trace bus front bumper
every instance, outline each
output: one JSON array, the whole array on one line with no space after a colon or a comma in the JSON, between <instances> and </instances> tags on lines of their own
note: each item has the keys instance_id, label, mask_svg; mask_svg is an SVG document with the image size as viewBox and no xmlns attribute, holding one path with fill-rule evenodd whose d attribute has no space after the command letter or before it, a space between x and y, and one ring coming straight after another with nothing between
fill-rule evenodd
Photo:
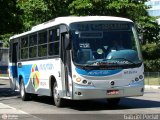
<instances>
[{"instance_id":1,"label":"bus front bumper","mask_svg":"<svg viewBox=\"0 0 160 120\"><path fill-rule=\"evenodd\" d=\"M131 85L120 87L113 87L105 89L102 89L96 88L93 86L85 86L74 84L73 95L73 99L76 100L84 100L95 99L112 98L129 97L138 96L142 96L144 93L144 85L132 85L131 87Z\"/></svg>"}]
</instances>

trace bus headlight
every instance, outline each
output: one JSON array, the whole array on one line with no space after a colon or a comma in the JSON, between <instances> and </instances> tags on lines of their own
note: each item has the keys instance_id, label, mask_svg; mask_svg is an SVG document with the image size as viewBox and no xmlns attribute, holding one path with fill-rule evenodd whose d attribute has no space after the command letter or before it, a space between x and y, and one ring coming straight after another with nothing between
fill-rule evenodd
<instances>
[{"instance_id":1,"label":"bus headlight","mask_svg":"<svg viewBox=\"0 0 160 120\"><path fill-rule=\"evenodd\" d=\"M87 84L89 82L87 80L83 80L82 82L83 84Z\"/></svg>"},{"instance_id":2,"label":"bus headlight","mask_svg":"<svg viewBox=\"0 0 160 120\"><path fill-rule=\"evenodd\" d=\"M141 75L140 74L139 79L143 79L143 75Z\"/></svg>"},{"instance_id":3,"label":"bus headlight","mask_svg":"<svg viewBox=\"0 0 160 120\"><path fill-rule=\"evenodd\" d=\"M139 81L139 78L137 77L136 76L135 81Z\"/></svg>"},{"instance_id":4,"label":"bus headlight","mask_svg":"<svg viewBox=\"0 0 160 120\"><path fill-rule=\"evenodd\" d=\"M88 86L86 85L90 86L93 85L92 82L85 79L83 79L79 77L75 79L77 80L75 82L80 85L83 85Z\"/></svg>"},{"instance_id":5,"label":"bus headlight","mask_svg":"<svg viewBox=\"0 0 160 120\"><path fill-rule=\"evenodd\" d=\"M81 82L81 78L77 77L79 78L76 78L76 82Z\"/></svg>"}]
</instances>

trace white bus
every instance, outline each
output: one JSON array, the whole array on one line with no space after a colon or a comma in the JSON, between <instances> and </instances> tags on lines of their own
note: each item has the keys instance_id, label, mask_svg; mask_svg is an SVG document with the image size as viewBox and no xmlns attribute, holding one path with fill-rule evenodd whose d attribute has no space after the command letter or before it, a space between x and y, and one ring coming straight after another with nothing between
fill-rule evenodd
<instances>
[{"instance_id":1,"label":"white bus","mask_svg":"<svg viewBox=\"0 0 160 120\"><path fill-rule=\"evenodd\" d=\"M10 40L10 51L9 76L12 89L19 89L22 100L27 100L31 96L36 94L49 96L53 96L55 105L60 108L65 103L65 99L76 100L101 99L105 98L109 103L114 105L118 104L121 97L138 96L144 95L144 67L138 38L136 30L132 21L125 18L106 16L95 16L73 17L60 17L33 27L31 30L11 37ZM118 46L114 44L118 42Z\"/></svg>"}]
</instances>

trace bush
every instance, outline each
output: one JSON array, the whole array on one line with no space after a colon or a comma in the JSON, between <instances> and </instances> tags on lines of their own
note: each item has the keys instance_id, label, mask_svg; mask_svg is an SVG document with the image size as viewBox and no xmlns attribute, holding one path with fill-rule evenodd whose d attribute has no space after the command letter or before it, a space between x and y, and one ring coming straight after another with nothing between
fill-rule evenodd
<instances>
[{"instance_id":1,"label":"bush","mask_svg":"<svg viewBox=\"0 0 160 120\"><path fill-rule=\"evenodd\" d=\"M142 52L144 60L152 60L160 58L160 44L157 45L156 43L150 43L152 44L147 44L142 46Z\"/></svg>"},{"instance_id":2,"label":"bush","mask_svg":"<svg viewBox=\"0 0 160 120\"><path fill-rule=\"evenodd\" d=\"M4 47L9 47L9 38L14 34L3 34L5 35L0 35L0 40L4 43L3 46Z\"/></svg>"},{"instance_id":3,"label":"bush","mask_svg":"<svg viewBox=\"0 0 160 120\"><path fill-rule=\"evenodd\" d=\"M160 59L157 59L153 60L144 60L144 61L145 72L149 72L147 71L152 72L159 72L160 70Z\"/></svg>"}]
</instances>

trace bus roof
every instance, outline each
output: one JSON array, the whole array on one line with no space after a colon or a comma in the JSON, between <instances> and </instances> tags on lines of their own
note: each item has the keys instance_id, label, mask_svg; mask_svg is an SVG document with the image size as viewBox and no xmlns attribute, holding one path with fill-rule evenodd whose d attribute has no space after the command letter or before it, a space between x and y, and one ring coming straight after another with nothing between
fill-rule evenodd
<instances>
[{"instance_id":1,"label":"bus roof","mask_svg":"<svg viewBox=\"0 0 160 120\"><path fill-rule=\"evenodd\" d=\"M75 22L80 22L95 21L104 21L102 20L111 21L119 21L134 22L129 19L120 17L106 16L69 16L67 17L59 17L43 23L35 26L33 26L31 30L20 34L15 35L9 38L12 39L17 38L31 33L41 30L52 27L53 26L59 25L62 24L66 24L68 25Z\"/></svg>"}]
</instances>

